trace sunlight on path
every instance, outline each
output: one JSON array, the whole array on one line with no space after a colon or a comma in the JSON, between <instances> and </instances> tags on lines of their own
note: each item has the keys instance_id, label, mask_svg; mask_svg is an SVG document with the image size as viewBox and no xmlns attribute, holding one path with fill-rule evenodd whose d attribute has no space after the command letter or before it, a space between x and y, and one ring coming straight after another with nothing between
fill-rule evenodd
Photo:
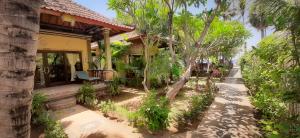
<instances>
[{"instance_id":1,"label":"sunlight on path","mask_svg":"<svg viewBox=\"0 0 300 138\"><path fill-rule=\"evenodd\" d=\"M257 122L254 118L254 110L251 104L247 95L247 89L244 85L241 77L241 73L239 67L234 67L231 71L229 75L226 79L224 83L217 84L220 90L213 103L210 107L208 111L205 115L197 129L198 130L188 132L180 135L174 137L185 138L255 138L260 137L258 129L256 126Z\"/></svg>"}]
</instances>

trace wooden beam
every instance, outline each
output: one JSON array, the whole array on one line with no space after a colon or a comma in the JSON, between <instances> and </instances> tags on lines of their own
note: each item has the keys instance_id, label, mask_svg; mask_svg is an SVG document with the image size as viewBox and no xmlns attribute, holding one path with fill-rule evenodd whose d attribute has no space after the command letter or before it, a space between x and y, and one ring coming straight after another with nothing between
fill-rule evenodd
<instances>
[{"instance_id":1,"label":"wooden beam","mask_svg":"<svg viewBox=\"0 0 300 138\"><path fill-rule=\"evenodd\" d=\"M44 34L55 35L62 36L71 37L84 39L89 40L91 40L91 36L87 35L83 35L71 33L62 32L50 30L42 29L40 29L40 34Z\"/></svg>"},{"instance_id":2,"label":"wooden beam","mask_svg":"<svg viewBox=\"0 0 300 138\"><path fill-rule=\"evenodd\" d=\"M49 29L57 31L61 31L66 32L78 34L87 34L87 33L81 30L82 29L68 27L64 26L51 24L45 23L40 23L41 29L46 29L50 30Z\"/></svg>"}]
</instances>

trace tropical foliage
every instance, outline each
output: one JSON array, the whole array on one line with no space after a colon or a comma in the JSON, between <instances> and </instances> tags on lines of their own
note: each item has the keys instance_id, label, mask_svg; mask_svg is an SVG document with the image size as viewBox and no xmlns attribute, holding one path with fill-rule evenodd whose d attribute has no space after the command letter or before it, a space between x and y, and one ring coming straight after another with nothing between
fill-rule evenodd
<instances>
[{"instance_id":1,"label":"tropical foliage","mask_svg":"<svg viewBox=\"0 0 300 138\"><path fill-rule=\"evenodd\" d=\"M84 83L80 88L79 91L76 96L78 102L87 106L92 107L90 108L95 108L97 106L98 102L97 98L96 97L96 91L92 84L88 83Z\"/></svg>"},{"instance_id":2,"label":"tropical foliage","mask_svg":"<svg viewBox=\"0 0 300 138\"><path fill-rule=\"evenodd\" d=\"M279 32L275 34L267 37L260 42L258 47L245 55L241 60L241 64L243 72L243 76L245 79L247 85L250 89L253 96L252 100L254 105L263 113L263 121L260 122L264 125L264 129L266 133L266 136L287 137L295 137L300 136L299 125L300 120L299 115L295 114L288 109L289 105L300 103L299 83L300 85L300 69L292 55L293 53L293 46L290 42L292 38L289 33L283 32Z\"/></svg>"},{"instance_id":3,"label":"tropical foliage","mask_svg":"<svg viewBox=\"0 0 300 138\"><path fill-rule=\"evenodd\" d=\"M120 88L119 87L121 82L119 78L117 77L115 77L110 83L109 81L110 94L113 96L119 95L121 92Z\"/></svg>"},{"instance_id":4,"label":"tropical foliage","mask_svg":"<svg viewBox=\"0 0 300 138\"><path fill-rule=\"evenodd\" d=\"M177 123L177 127L181 129L185 127L189 124L190 124L194 121L197 120L200 115L200 114L204 113L204 112L207 108L213 101L214 100L214 96L212 93L208 92L208 93L196 95L192 97L191 98L191 102L189 106L188 105L188 109L178 114L177 114L175 119Z\"/></svg>"},{"instance_id":5,"label":"tropical foliage","mask_svg":"<svg viewBox=\"0 0 300 138\"><path fill-rule=\"evenodd\" d=\"M42 126L45 130L45 138L67 138L67 135L65 134L61 124L59 123L61 122L56 121L50 117L50 115L48 111L46 110L45 105L47 98L46 96L38 92L36 92L33 96L32 109L31 111L32 115L31 122L33 125L37 125Z\"/></svg>"},{"instance_id":6,"label":"tropical foliage","mask_svg":"<svg viewBox=\"0 0 300 138\"><path fill-rule=\"evenodd\" d=\"M152 93L148 93L146 97L143 100L142 106L140 108L138 112L139 116L140 115L138 118L140 121L141 119L143 123L142 124L146 126L150 131L157 131L165 129L169 126L169 120L168 115L170 111L169 107L169 103L167 99L163 97L164 98L158 98L156 93L154 92L150 92Z\"/></svg>"}]
</instances>

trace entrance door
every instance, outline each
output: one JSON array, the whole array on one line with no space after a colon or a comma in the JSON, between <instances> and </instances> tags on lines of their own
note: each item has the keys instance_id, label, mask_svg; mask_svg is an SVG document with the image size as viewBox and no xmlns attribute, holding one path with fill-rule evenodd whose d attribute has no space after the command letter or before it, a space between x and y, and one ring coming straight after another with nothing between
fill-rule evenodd
<instances>
[{"instance_id":1,"label":"entrance door","mask_svg":"<svg viewBox=\"0 0 300 138\"><path fill-rule=\"evenodd\" d=\"M68 65L65 59L64 54L65 53L46 53L47 59L47 70L45 75L46 77L46 83L50 86L65 84L69 80L68 77L69 77L68 72Z\"/></svg>"},{"instance_id":2,"label":"entrance door","mask_svg":"<svg viewBox=\"0 0 300 138\"><path fill-rule=\"evenodd\" d=\"M35 75L35 88L39 88L43 87L54 86L58 85L67 84L74 80L75 75L75 71L78 71L82 69L82 67L81 56L79 52L47 52L41 51L43 52L38 52L37 55L36 61L37 65ZM79 68L77 67L80 66Z\"/></svg>"}]
</instances>

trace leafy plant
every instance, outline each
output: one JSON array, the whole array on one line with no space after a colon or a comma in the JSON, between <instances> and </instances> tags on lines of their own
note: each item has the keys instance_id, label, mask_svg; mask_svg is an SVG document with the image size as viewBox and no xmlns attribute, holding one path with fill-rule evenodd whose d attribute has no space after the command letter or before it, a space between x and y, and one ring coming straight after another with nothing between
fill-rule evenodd
<instances>
[{"instance_id":1,"label":"leafy plant","mask_svg":"<svg viewBox=\"0 0 300 138\"><path fill-rule=\"evenodd\" d=\"M48 119L48 123L45 131L45 138L67 138L67 136L64 132L62 125L58 122L50 119L49 121Z\"/></svg>"},{"instance_id":2,"label":"leafy plant","mask_svg":"<svg viewBox=\"0 0 300 138\"><path fill-rule=\"evenodd\" d=\"M100 110L106 115L111 111L115 111L116 109L116 105L110 100L106 101L101 101L99 105Z\"/></svg>"},{"instance_id":3,"label":"leafy plant","mask_svg":"<svg viewBox=\"0 0 300 138\"><path fill-rule=\"evenodd\" d=\"M256 106L255 107L263 112L263 115L268 118L278 118L283 115L286 111L287 108L286 107L284 103L279 99L275 97L270 94L262 92L258 92L252 99L252 103Z\"/></svg>"},{"instance_id":4,"label":"leafy plant","mask_svg":"<svg viewBox=\"0 0 300 138\"><path fill-rule=\"evenodd\" d=\"M121 92L119 87L120 83L120 79L116 77L109 83L109 85L110 91L112 96L115 96L120 94Z\"/></svg>"},{"instance_id":5,"label":"leafy plant","mask_svg":"<svg viewBox=\"0 0 300 138\"><path fill-rule=\"evenodd\" d=\"M98 101L96 97L96 91L92 84L88 83L84 83L79 90L79 92L76 97L78 102L91 107L96 107L96 106L98 103Z\"/></svg>"},{"instance_id":6,"label":"leafy plant","mask_svg":"<svg viewBox=\"0 0 300 138\"><path fill-rule=\"evenodd\" d=\"M41 117L44 112L46 112L45 105L44 105L47 99L46 96L41 93L37 92L36 91L33 95L32 106L31 113L32 111L32 116L31 120L33 124L37 125L43 123L40 119L42 119Z\"/></svg>"},{"instance_id":7,"label":"leafy plant","mask_svg":"<svg viewBox=\"0 0 300 138\"><path fill-rule=\"evenodd\" d=\"M65 134L63 129L60 123L52 119L46 109L44 105L47 99L46 96L40 93L34 93L33 98L32 104L32 108L31 113L32 111L32 116L31 120L34 125L39 125L44 127L45 129L45 138L67 138L67 135Z\"/></svg>"},{"instance_id":8,"label":"leafy plant","mask_svg":"<svg viewBox=\"0 0 300 138\"><path fill-rule=\"evenodd\" d=\"M178 128L183 128L194 121L198 119L196 118L200 115L199 114L203 113L207 108L213 101L213 96L211 93L207 93L205 94L196 95L192 97L191 98L191 103L188 108L188 110L184 110L184 111L177 115L176 116L175 121L177 122Z\"/></svg>"},{"instance_id":9,"label":"leafy plant","mask_svg":"<svg viewBox=\"0 0 300 138\"><path fill-rule=\"evenodd\" d=\"M158 98L156 93L154 92L150 92L143 100L143 101L142 105L138 111L141 118L138 119L143 120L144 125L151 131L157 131L165 129L169 126L169 122L168 115L170 111L169 107L169 103L167 99L163 97L164 98Z\"/></svg>"},{"instance_id":10,"label":"leafy plant","mask_svg":"<svg viewBox=\"0 0 300 138\"><path fill-rule=\"evenodd\" d=\"M183 65L182 67L181 63L178 62L172 66L171 71L172 75L177 79L179 78L183 71Z\"/></svg>"},{"instance_id":11,"label":"leafy plant","mask_svg":"<svg viewBox=\"0 0 300 138\"><path fill-rule=\"evenodd\" d=\"M297 63L293 54L294 50L291 41L292 36L287 33L279 32L264 38L260 43L258 47L247 53L243 56L240 63L242 67L242 72L246 85L250 90L252 95L252 103L258 110L262 112L263 117L261 123L266 137L299 137L300 135L296 128L299 127L299 115L295 114L287 105L299 104L299 90L300 78L299 74L300 66L294 63Z\"/></svg>"},{"instance_id":12,"label":"leafy plant","mask_svg":"<svg viewBox=\"0 0 300 138\"><path fill-rule=\"evenodd\" d=\"M159 87L163 82L167 82L170 76L171 72L171 60L169 58L169 53L166 52L168 51L161 51L156 55L154 56L150 64L150 68L149 69L150 74L149 78L154 86Z\"/></svg>"}]
</instances>

